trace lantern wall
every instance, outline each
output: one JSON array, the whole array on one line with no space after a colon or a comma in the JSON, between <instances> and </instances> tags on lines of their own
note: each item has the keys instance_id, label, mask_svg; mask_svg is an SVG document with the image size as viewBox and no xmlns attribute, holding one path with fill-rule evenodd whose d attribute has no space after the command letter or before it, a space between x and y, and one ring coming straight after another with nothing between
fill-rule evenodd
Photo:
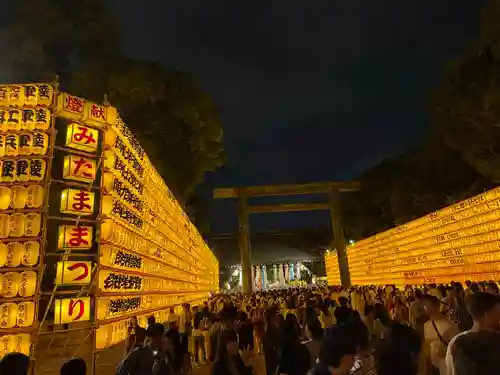
<instances>
[{"instance_id":1,"label":"lantern wall","mask_svg":"<svg viewBox=\"0 0 500 375\"><path fill-rule=\"evenodd\" d=\"M365 239L347 247L351 283L355 285L378 284L394 284L399 285L433 283L447 283L451 281L465 281L500 280L500 187L484 193L434 212L418 219Z\"/></svg>"},{"instance_id":2,"label":"lantern wall","mask_svg":"<svg viewBox=\"0 0 500 375\"><path fill-rule=\"evenodd\" d=\"M337 255L336 251L327 251L324 256L325 268L326 269L327 281L329 285L341 285L340 272Z\"/></svg>"}]
</instances>

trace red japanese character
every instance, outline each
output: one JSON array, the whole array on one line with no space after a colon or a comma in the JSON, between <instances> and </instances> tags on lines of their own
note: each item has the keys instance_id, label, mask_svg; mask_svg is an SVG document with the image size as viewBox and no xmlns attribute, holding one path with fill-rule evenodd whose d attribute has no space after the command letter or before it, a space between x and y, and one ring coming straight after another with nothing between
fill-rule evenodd
<instances>
[{"instance_id":1,"label":"red japanese character","mask_svg":"<svg viewBox=\"0 0 500 375\"><path fill-rule=\"evenodd\" d=\"M75 167L74 171L75 175L79 175L80 168L84 167L84 168L93 170L93 164L86 159L85 158L81 158L78 160L74 160ZM92 178L94 177L92 173L84 172L86 171L82 170L81 173L82 176L88 178Z\"/></svg>"},{"instance_id":2,"label":"red japanese character","mask_svg":"<svg viewBox=\"0 0 500 375\"><path fill-rule=\"evenodd\" d=\"M91 108L90 113L91 116L96 118L100 118L103 120L105 120L104 108L102 107L100 107L95 104L93 104Z\"/></svg>"},{"instance_id":3,"label":"red japanese character","mask_svg":"<svg viewBox=\"0 0 500 375\"><path fill-rule=\"evenodd\" d=\"M73 198L75 202L74 204L73 202L72 208L76 211L82 211L85 209L91 209L91 205L87 203L90 199L90 195L88 192L84 191L80 191L76 193L75 193Z\"/></svg>"},{"instance_id":4,"label":"red japanese character","mask_svg":"<svg viewBox=\"0 0 500 375\"><path fill-rule=\"evenodd\" d=\"M82 142L85 144L94 144L96 143L96 139L94 139L92 132L90 132L88 128L82 126L78 126L79 133L75 133L73 136L73 139L78 142Z\"/></svg>"},{"instance_id":5,"label":"red japanese character","mask_svg":"<svg viewBox=\"0 0 500 375\"><path fill-rule=\"evenodd\" d=\"M69 308L68 315L71 317L73 317L75 309L76 309L77 305L79 309L77 314L76 315L73 319L73 321L77 321L78 320L84 315L85 309L85 305L83 300L75 300L71 299L69 304Z\"/></svg>"},{"instance_id":6,"label":"red japanese character","mask_svg":"<svg viewBox=\"0 0 500 375\"><path fill-rule=\"evenodd\" d=\"M84 106L83 100L80 99L76 97L71 96L67 96L66 99L66 109L72 112L76 112L79 113L83 112L83 104Z\"/></svg>"},{"instance_id":7,"label":"red japanese character","mask_svg":"<svg viewBox=\"0 0 500 375\"><path fill-rule=\"evenodd\" d=\"M78 226L71 229L71 237L68 242L69 242L69 245L76 247L83 245L89 245L89 241L85 238L89 235L89 227L84 227Z\"/></svg>"}]
</instances>

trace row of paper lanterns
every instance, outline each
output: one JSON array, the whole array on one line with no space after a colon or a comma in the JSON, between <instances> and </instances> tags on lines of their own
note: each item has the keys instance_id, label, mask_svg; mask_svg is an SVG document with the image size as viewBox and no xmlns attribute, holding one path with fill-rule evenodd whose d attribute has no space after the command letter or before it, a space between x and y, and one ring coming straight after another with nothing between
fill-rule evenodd
<instances>
[{"instance_id":1,"label":"row of paper lanterns","mask_svg":"<svg viewBox=\"0 0 500 375\"><path fill-rule=\"evenodd\" d=\"M15 209L19 209L30 208L35 209L43 206L45 194L45 187L38 185L32 185L28 186L14 186L10 188L3 186L0 187L0 210Z\"/></svg>"}]
</instances>

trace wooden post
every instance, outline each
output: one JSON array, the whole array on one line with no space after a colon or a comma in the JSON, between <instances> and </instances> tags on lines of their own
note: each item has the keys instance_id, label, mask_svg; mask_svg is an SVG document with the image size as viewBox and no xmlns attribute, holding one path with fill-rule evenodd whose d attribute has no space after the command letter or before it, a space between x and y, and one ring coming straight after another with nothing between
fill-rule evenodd
<instances>
[{"instance_id":1,"label":"wooden post","mask_svg":"<svg viewBox=\"0 0 500 375\"><path fill-rule=\"evenodd\" d=\"M350 278L348 262L345 241L344 228L343 228L340 196L338 188L331 188L329 191L329 195L331 207L331 214L333 230L333 238L332 242L337 252L341 281L343 288L350 288Z\"/></svg>"},{"instance_id":2,"label":"wooden post","mask_svg":"<svg viewBox=\"0 0 500 375\"><path fill-rule=\"evenodd\" d=\"M252 275L250 251L249 220L247 209L247 200L246 196L240 196L238 202L238 214L239 236L239 243L241 263L242 275L243 293L248 294L252 294Z\"/></svg>"}]
</instances>

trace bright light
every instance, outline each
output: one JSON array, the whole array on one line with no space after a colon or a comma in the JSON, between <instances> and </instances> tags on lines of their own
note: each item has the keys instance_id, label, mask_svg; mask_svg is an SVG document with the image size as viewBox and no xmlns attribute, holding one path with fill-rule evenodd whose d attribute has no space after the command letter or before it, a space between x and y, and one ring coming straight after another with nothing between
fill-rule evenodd
<instances>
[{"instance_id":1,"label":"bright light","mask_svg":"<svg viewBox=\"0 0 500 375\"><path fill-rule=\"evenodd\" d=\"M350 245L351 244L354 244L355 242L355 241L351 239L352 240L349 240Z\"/></svg>"}]
</instances>

